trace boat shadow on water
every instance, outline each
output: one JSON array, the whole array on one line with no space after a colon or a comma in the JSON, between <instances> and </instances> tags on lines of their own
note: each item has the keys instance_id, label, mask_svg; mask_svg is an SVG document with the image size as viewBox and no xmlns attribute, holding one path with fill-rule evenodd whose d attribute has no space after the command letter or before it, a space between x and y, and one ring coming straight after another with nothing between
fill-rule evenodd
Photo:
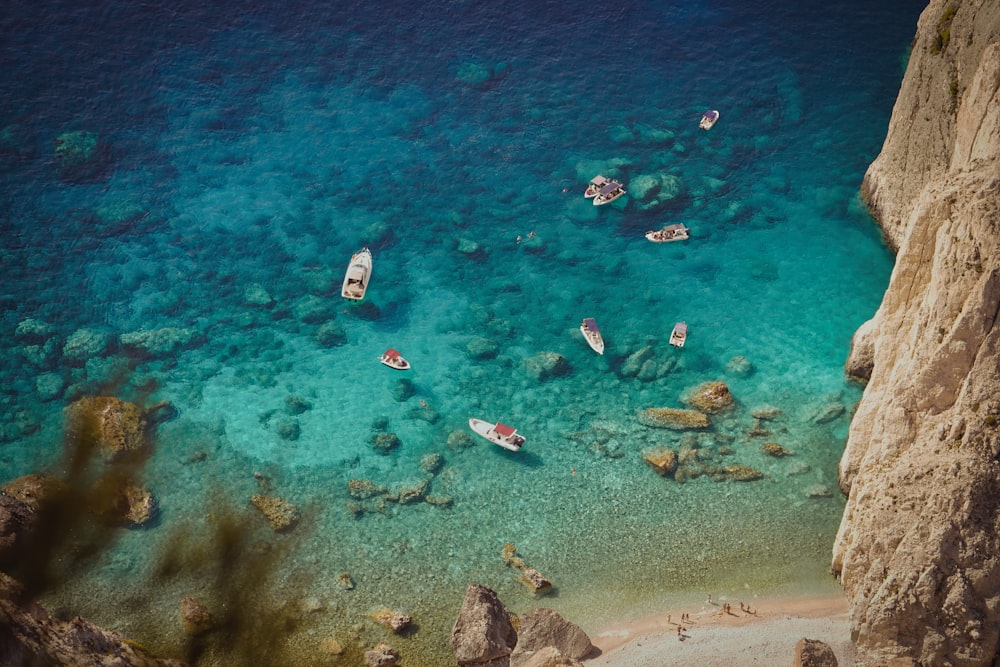
<instances>
[{"instance_id":1,"label":"boat shadow on water","mask_svg":"<svg viewBox=\"0 0 1000 667\"><path fill-rule=\"evenodd\" d=\"M516 452L499 447L491 447L495 455L529 468L541 468L544 464L543 458L539 454L529 451L525 447Z\"/></svg>"}]
</instances>

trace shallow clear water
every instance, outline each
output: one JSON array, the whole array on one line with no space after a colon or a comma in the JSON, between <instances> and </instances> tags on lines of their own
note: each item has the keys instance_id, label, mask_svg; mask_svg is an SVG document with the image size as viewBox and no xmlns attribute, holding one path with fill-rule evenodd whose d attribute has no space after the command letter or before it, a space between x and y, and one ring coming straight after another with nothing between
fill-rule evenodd
<instances>
[{"instance_id":1,"label":"shallow clear water","mask_svg":"<svg viewBox=\"0 0 1000 667\"><path fill-rule=\"evenodd\" d=\"M321 664L319 640L332 636L349 648L344 660L386 638L411 665L448 662L448 635L468 581L492 586L514 612L549 605L590 631L611 620L693 600L830 590L829 553L843 504L836 486L836 466L858 390L841 373L853 330L874 312L888 279L892 259L856 196L862 173L880 147L918 11L911 3L753 3L635 3L598 8L581 3L315 5L304 3L252 11L171 3L169 10L112 3L81 9L52 2L6 15L0 153L4 344L0 478L62 469L62 407L83 395L109 393L140 402L171 401L179 415L155 429L155 450L142 472L161 509L154 527L122 532L102 555L46 596L50 606L90 616L167 655L184 652L176 611L180 596L198 594L220 613L226 601L280 614L284 626L272 660ZM636 418L647 407L681 407L689 389L715 379L727 383L737 403L698 434L650 428ZM718 464L752 465L766 477L747 483L661 478L641 460L641 452L655 446L703 450ZM56 136L79 130L100 134L108 159L62 174L53 149ZM351 499L350 479L365 479L393 491L429 480L428 494L451 499L451 507ZM299 506L303 520L290 534L274 536L247 503L263 487ZM518 454L462 438L471 415L515 425L529 440ZM122 333L183 328L188 344L147 358L130 357L115 342ZM374 271L365 305L342 301L337 292L351 254L365 244L374 252ZM499 556L506 542L555 584L552 594L535 598ZM227 516L249 531L243 561L219 565L210 554ZM633 193L608 207L593 207L581 191L598 172L618 176ZM394 638L366 615L385 606L412 614L419 629ZM107 336L112 344L79 360L63 346L81 328ZM643 232L675 221L692 228L690 241L659 245L644 241ZM528 371L539 353L562 354L571 371L542 381ZM591 353L577 330L582 317L596 317L608 344L604 358ZM647 209L636 193L652 178L673 194ZM752 435L754 409L778 408L767 437ZM392 345L414 366L397 374L376 361ZM241 651L213 643L198 660L237 663ZM396 434L402 444L386 456L373 451L372 438L379 429ZM683 351L667 345L670 329L680 319L691 326ZM627 357L649 345L651 360L637 378ZM220 572L241 574L241 598L219 584ZM496 356L474 359L467 345L486 338ZM15 333L29 317L48 326L35 338ZM696 127L707 107L722 111L711 132ZM437 452L446 462L437 473L422 469L421 458ZM776 441L794 454L777 460L759 449ZM737 355L752 363L752 373L733 372ZM336 578L348 571L357 586L346 592ZM278 427L295 423L299 435L283 438ZM295 415L289 395L310 406Z\"/></svg>"}]
</instances>

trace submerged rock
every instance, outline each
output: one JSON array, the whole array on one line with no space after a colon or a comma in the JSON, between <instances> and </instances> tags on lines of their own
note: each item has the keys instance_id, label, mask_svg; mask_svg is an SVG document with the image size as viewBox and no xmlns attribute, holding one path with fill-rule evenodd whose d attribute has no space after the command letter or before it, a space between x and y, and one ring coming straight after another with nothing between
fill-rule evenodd
<instances>
[{"instance_id":1,"label":"submerged rock","mask_svg":"<svg viewBox=\"0 0 1000 667\"><path fill-rule=\"evenodd\" d=\"M324 323L318 327L314 336L317 342L324 347L334 347L342 345L347 342L346 333L341 325L336 320Z\"/></svg>"},{"instance_id":2,"label":"submerged rock","mask_svg":"<svg viewBox=\"0 0 1000 667\"><path fill-rule=\"evenodd\" d=\"M774 442L767 442L762 445L761 448L762 453L778 458L788 456L792 454L791 452L778 443Z\"/></svg>"},{"instance_id":3,"label":"submerged rock","mask_svg":"<svg viewBox=\"0 0 1000 667\"><path fill-rule=\"evenodd\" d=\"M419 502L425 499L426 493L431 480L424 480L416 483L402 485L387 495L387 500L392 500L404 505Z\"/></svg>"},{"instance_id":4,"label":"submerged rock","mask_svg":"<svg viewBox=\"0 0 1000 667\"><path fill-rule=\"evenodd\" d=\"M297 419L289 418L283 418L278 420L275 425L275 429L279 437L284 440L292 441L298 440L301 434L301 426Z\"/></svg>"},{"instance_id":5,"label":"submerged rock","mask_svg":"<svg viewBox=\"0 0 1000 667\"><path fill-rule=\"evenodd\" d=\"M751 414L754 419L766 421L777 419L782 413L781 409L771 406L762 406L752 410Z\"/></svg>"},{"instance_id":6,"label":"submerged rock","mask_svg":"<svg viewBox=\"0 0 1000 667\"><path fill-rule=\"evenodd\" d=\"M655 355L655 349L651 346L647 345L629 355L623 363L619 370L619 375L624 378L635 377L639 374L644 364Z\"/></svg>"},{"instance_id":7,"label":"submerged rock","mask_svg":"<svg viewBox=\"0 0 1000 667\"><path fill-rule=\"evenodd\" d=\"M638 414L639 422L647 426L677 430L702 429L709 427L709 419L703 412L692 410L669 408L647 408Z\"/></svg>"},{"instance_id":8,"label":"submerged rock","mask_svg":"<svg viewBox=\"0 0 1000 667\"><path fill-rule=\"evenodd\" d=\"M29 344L43 344L55 334L51 326L44 322L35 318L26 318L18 323L14 333L16 338L20 341Z\"/></svg>"},{"instance_id":9,"label":"submerged rock","mask_svg":"<svg viewBox=\"0 0 1000 667\"><path fill-rule=\"evenodd\" d=\"M140 221L144 221L146 227L152 226L156 221L144 205L129 197L108 197L93 212L93 220L95 227L91 233L106 238L133 230Z\"/></svg>"},{"instance_id":10,"label":"submerged rock","mask_svg":"<svg viewBox=\"0 0 1000 667\"><path fill-rule=\"evenodd\" d=\"M571 371L571 367L568 361L560 354L553 352L547 352L543 351L525 360L523 364L528 375L538 381L544 381L551 378L563 376L567 374Z\"/></svg>"},{"instance_id":11,"label":"submerged rock","mask_svg":"<svg viewBox=\"0 0 1000 667\"><path fill-rule=\"evenodd\" d=\"M58 135L54 140L54 157L63 178L70 181L95 182L105 178L110 155L108 148L101 140L97 133L85 131L72 131Z\"/></svg>"},{"instance_id":12,"label":"submerged rock","mask_svg":"<svg viewBox=\"0 0 1000 667\"><path fill-rule=\"evenodd\" d=\"M273 298L265 288L258 283L254 283L244 288L243 299L246 304L252 306L267 308L273 307L275 302Z\"/></svg>"},{"instance_id":13,"label":"submerged rock","mask_svg":"<svg viewBox=\"0 0 1000 667\"><path fill-rule=\"evenodd\" d=\"M682 181L678 176L669 174L646 175L635 176L629 183L629 190L635 206L642 211L651 211L662 207L680 195L682 191Z\"/></svg>"},{"instance_id":14,"label":"submerged rock","mask_svg":"<svg viewBox=\"0 0 1000 667\"><path fill-rule=\"evenodd\" d=\"M77 330L67 338L62 350L64 359L72 365L81 365L91 358L105 356L109 348L110 336L105 332L86 328L82 328Z\"/></svg>"},{"instance_id":15,"label":"submerged rock","mask_svg":"<svg viewBox=\"0 0 1000 667\"><path fill-rule=\"evenodd\" d=\"M467 431L452 431L448 436L446 443L449 449L456 451L468 448L475 445L475 441Z\"/></svg>"},{"instance_id":16,"label":"submerged rock","mask_svg":"<svg viewBox=\"0 0 1000 667\"><path fill-rule=\"evenodd\" d=\"M749 466L741 465L728 465L724 467L725 478L730 481L755 481L763 478L764 474L760 471Z\"/></svg>"},{"instance_id":17,"label":"submerged rock","mask_svg":"<svg viewBox=\"0 0 1000 667\"><path fill-rule=\"evenodd\" d=\"M490 339L482 337L476 337L469 341L466 346L466 352L470 359L475 360L485 360L495 358L499 353L499 347L495 342Z\"/></svg>"},{"instance_id":18,"label":"submerged rock","mask_svg":"<svg viewBox=\"0 0 1000 667\"><path fill-rule=\"evenodd\" d=\"M734 401L733 397L727 385L721 381L704 382L691 390L683 400L689 405L698 410L707 414L715 414L731 406Z\"/></svg>"},{"instance_id":19,"label":"submerged rock","mask_svg":"<svg viewBox=\"0 0 1000 667\"><path fill-rule=\"evenodd\" d=\"M353 498L362 499L367 499L379 495L385 494L388 490L384 487L378 485L368 479L350 479L347 484L349 493Z\"/></svg>"},{"instance_id":20,"label":"submerged rock","mask_svg":"<svg viewBox=\"0 0 1000 667\"><path fill-rule=\"evenodd\" d=\"M473 240L465 238L461 238L456 241L456 250L460 253L469 257L476 257L482 253L482 249L479 243Z\"/></svg>"},{"instance_id":21,"label":"submerged rock","mask_svg":"<svg viewBox=\"0 0 1000 667\"><path fill-rule=\"evenodd\" d=\"M146 421L144 413L137 405L112 397L84 397L67 406L64 411L69 442L78 447L87 447L94 443L108 460L118 460L142 453L146 448Z\"/></svg>"},{"instance_id":22,"label":"submerged rock","mask_svg":"<svg viewBox=\"0 0 1000 667\"><path fill-rule=\"evenodd\" d=\"M725 367L727 372L738 377L750 377L755 371L755 367L747 358L741 355L738 355L731 358L727 363Z\"/></svg>"},{"instance_id":23,"label":"submerged rock","mask_svg":"<svg viewBox=\"0 0 1000 667\"><path fill-rule=\"evenodd\" d=\"M420 468L426 472L432 474L438 473L444 465L445 461L443 456L438 453L429 453L422 456L420 460Z\"/></svg>"},{"instance_id":24,"label":"submerged rock","mask_svg":"<svg viewBox=\"0 0 1000 667\"><path fill-rule=\"evenodd\" d=\"M412 622L412 616L387 608L383 608L371 614L371 618L380 624L397 633L408 627Z\"/></svg>"},{"instance_id":25,"label":"submerged rock","mask_svg":"<svg viewBox=\"0 0 1000 667\"><path fill-rule=\"evenodd\" d=\"M668 476L673 474L677 467L678 463L678 457L676 452L667 448L657 448L655 449L646 451L641 455L643 460L657 471L661 476Z\"/></svg>"},{"instance_id":26,"label":"submerged rock","mask_svg":"<svg viewBox=\"0 0 1000 667\"><path fill-rule=\"evenodd\" d=\"M826 424L841 418L846 413L846 409L841 403L830 403L816 410L810 421L818 425Z\"/></svg>"},{"instance_id":27,"label":"submerged rock","mask_svg":"<svg viewBox=\"0 0 1000 667\"><path fill-rule=\"evenodd\" d=\"M548 591L552 588L552 582L544 576L535 568L525 568L522 572L521 580L525 585L535 593L544 593Z\"/></svg>"},{"instance_id":28,"label":"submerged rock","mask_svg":"<svg viewBox=\"0 0 1000 667\"><path fill-rule=\"evenodd\" d=\"M117 475L107 475L99 481L91 497L92 510L108 522L131 527L138 527L148 523L157 515L157 503L151 491L128 477Z\"/></svg>"},{"instance_id":29,"label":"submerged rock","mask_svg":"<svg viewBox=\"0 0 1000 667\"><path fill-rule=\"evenodd\" d=\"M365 652L364 657L365 663L365 667L396 667L399 657L399 653L393 647L383 642L377 645L372 649Z\"/></svg>"},{"instance_id":30,"label":"submerged rock","mask_svg":"<svg viewBox=\"0 0 1000 667\"><path fill-rule=\"evenodd\" d=\"M298 395L290 394L285 397L285 410L288 415L299 415L304 413L312 408L312 404L307 400Z\"/></svg>"},{"instance_id":31,"label":"submerged rock","mask_svg":"<svg viewBox=\"0 0 1000 667\"><path fill-rule=\"evenodd\" d=\"M209 631L215 626L215 621L207 607L196 598L192 597L185 597L181 600L180 607L180 614L185 633L191 636L199 635Z\"/></svg>"},{"instance_id":32,"label":"submerged rock","mask_svg":"<svg viewBox=\"0 0 1000 667\"><path fill-rule=\"evenodd\" d=\"M0 572L0 618L4 619L4 636L3 657L7 665L42 665L140 667L185 667L185 663L178 660L159 659L150 655L140 646L114 631L101 628L78 616L66 622L50 615L40 604L24 600L23 587L6 574Z\"/></svg>"},{"instance_id":33,"label":"submerged rock","mask_svg":"<svg viewBox=\"0 0 1000 667\"><path fill-rule=\"evenodd\" d=\"M261 513L275 532L285 532L292 529L297 523L299 519L298 509L291 503L279 497L256 494L250 497L250 501Z\"/></svg>"},{"instance_id":34,"label":"submerged rock","mask_svg":"<svg viewBox=\"0 0 1000 667\"><path fill-rule=\"evenodd\" d=\"M66 387L66 381L62 374L57 372L48 372L36 376L35 381L36 392L40 400L45 401L51 401L61 397Z\"/></svg>"},{"instance_id":35,"label":"submerged rock","mask_svg":"<svg viewBox=\"0 0 1000 667\"><path fill-rule=\"evenodd\" d=\"M158 328L160 329L144 330L120 334L119 340L125 351L130 354L157 358L169 356L181 349L187 348L201 343L203 339L199 333L192 329L171 327Z\"/></svg>"},{"instance_id":36,"label":"submerged rock","mask_svg":"<svg viewBox=\"0 0 1000 667\"><path fill-rule=\"evenodd\" d=\"M415 395L416 391L416 388L413 382L408 378L403 378L398 380L397 380L393 387L393 398L399 402L404 402Z\"/></svg>"},{"instance_id":37,"label":"submerged rock","mask_svg":"<svg viewBox=\"0 0 1000 667\"><path fill-rule=\"evenodd\" d=\"M476 61L465 61L458 66L456 76L457 81L467 86L474 88L483 88L492 82L505 76L507 71L507 65L503 62L490 65Z\"/></svg>"},{"instance_id":38,"label":"submerged rock","mask_svg":"<svg viewBox=\"0 0 1000 667\"><path fill-rule=\"evenodd\" d=\"M372 439L372 445L375 452L379 454L386 455L393 451L401 445L400 439L394 433L376 433Z\"/></svg>"}]
</instances>

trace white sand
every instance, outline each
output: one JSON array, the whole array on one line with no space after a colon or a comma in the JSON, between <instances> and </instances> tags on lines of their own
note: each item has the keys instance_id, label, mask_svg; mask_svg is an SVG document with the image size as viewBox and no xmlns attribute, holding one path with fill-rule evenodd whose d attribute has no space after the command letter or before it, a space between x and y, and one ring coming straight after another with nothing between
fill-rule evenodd
<instances>
[{"instance_id":1,"label":"white sand","mask_svg":"<svg viewBox=\"0 0 1000 667\"><path fill-rule=\"evenodd\" d=\"M666 613L631 623L604 628L590 638L602 652L601 656L586 661L587 667L698 667L758 665L770 667L792 664L795 644L803 637L825 642L834 650L840 667L851 667L854 663L854 648L850 638L847 603L843 597L755 600L750 614L741 611L739 602L730 602L734 608L727 614L722 611L721 603L704 604L698 611L676 610ZM679 621L685 629L680 637L677 630ZM681 621L681 613L690 613L690 619Z\"/></svg>"}]
</instances>

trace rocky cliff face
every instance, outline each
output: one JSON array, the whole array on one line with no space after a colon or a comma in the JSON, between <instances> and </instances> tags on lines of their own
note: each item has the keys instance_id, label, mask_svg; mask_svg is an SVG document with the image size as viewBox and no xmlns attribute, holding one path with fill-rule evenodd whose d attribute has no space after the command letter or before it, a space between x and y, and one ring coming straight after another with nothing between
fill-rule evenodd
<instances>
[{"instance_id":1,"label":"rocky cliff face","mask_svg":"<svg viewBox=\"0 0 1000 667\"><path fill-rule=\"evenodd\" d=\"M856 333L848 371L869 380L852 423L839 474L848 501L834 548L833 566L849 599L860 665L991 665L1000 657L1000 3L996 0L932 0L921 15L912 53L882 151L865 176L863 193L898 255L887 292L877 314Z\"/></svg>"}]
</instances>

